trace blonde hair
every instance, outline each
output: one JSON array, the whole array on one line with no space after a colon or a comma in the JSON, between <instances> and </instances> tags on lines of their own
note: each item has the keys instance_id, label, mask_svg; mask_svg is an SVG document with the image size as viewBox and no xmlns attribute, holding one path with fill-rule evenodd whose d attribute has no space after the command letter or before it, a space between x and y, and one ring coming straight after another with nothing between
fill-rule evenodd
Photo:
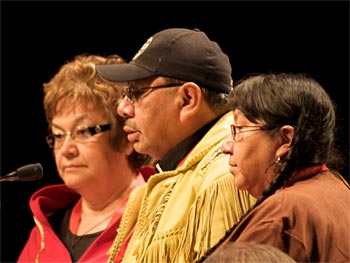
<instances>
[{"instance_id":1,"label":"blonde hair","mask_svg":"<svg viewBox=\"0 0 350 263\"><path fill-rule=\"evenodd\" d=\"M122 119L117 113L117 103L121 98L123 89L126 87L127 83L123 83L119 84L106 82L99 78L96 71L96 65L113 64L120 64L125 63L124 59L117 55L113 55L106 57L96 55L82 54L76 56L73 60L64 64L48 83L43 83L44 98L43 103L47 121L50 127L55 115L59 114L62 109L73 111L79 107L86 109L98 108L107 119L112 126L110 138L110 145L117 151L124 148L127 142L126 134L123 130L123 123ZM141 155L133 153L133 160L132 165L137 167L143 163L144 159Z\"/></svg>"}]
</instances>

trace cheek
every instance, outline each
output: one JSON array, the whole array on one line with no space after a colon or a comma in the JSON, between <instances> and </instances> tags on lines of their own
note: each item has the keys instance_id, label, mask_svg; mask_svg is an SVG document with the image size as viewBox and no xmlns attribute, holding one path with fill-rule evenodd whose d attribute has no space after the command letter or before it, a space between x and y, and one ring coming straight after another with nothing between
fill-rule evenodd
<instances>
[{"instance_id":1,"label":"cheek","mask_svg":"<svg viewBox=\"0 0 350 263\"><path fill-rule=\"evenodd\" d=\"M260 176L263 172L265 164L262 156L267 153L264 149L260 148L256 145L242 144L239 143L235 145L234 152L234 157L238 168L240 172L244 178L254 178Z\"/></svg>"},{"instance_id":2,"label":"cheek","mask_svg":"<svg viewBox=\"0 0 350 263\"><path fill-rule=\"evenodd\" d=\"M58 151L54 153L54 158L57 169L60 176L62 175L62 171L61 166L62 158L63 158L59 151Z\"/></svg>"},{"instance_id":3,"label":"cheek","mask_svg":"<svg viewBox=\"0 0 350 263\"><path fill-rule=\"evenodd\" d=\"M237 144L235 147L235 156L239 170L245 176L250 178L252 183L256 184L257 183L264 178L265 171L268 166L275 162L275 152L276 150L273 143L267 144L260 144L259 142L254 144L248 145L241 145Z\"/></svg>"},{"instance_id":4,"label":"cheek","mask_svg":"<svg viewBox=\"0 0 350 263\"><path fill-rule=\"evenodd\" d=\"M168 137L168 130L172 130L173 133L177 128L170 124L174 119L173 112L169 111L167 107L159 107L159 105L151 105L147 106L146 110L141 110L143 108L137 109L134 120L137 126L141 131L142 135L149 140L154 142L153 140L157 141L162 140L163 136Z\"/></svg>"},{"instance_id":5,"label":"cheek","mask_svg":"<svg viewBox=\"0 0 350 263\"><path fill-rule=\"evenodd\" d=\"M158 122L159 116L160 113L155 112L152 107L146 108L148 109L143 110L143 107L138 107L140 108L135 108L135 115L133 119L133 121L139 130L140 128L142 132L142 133L150 127L156 127Z\"/></svg>"}]
</instances>

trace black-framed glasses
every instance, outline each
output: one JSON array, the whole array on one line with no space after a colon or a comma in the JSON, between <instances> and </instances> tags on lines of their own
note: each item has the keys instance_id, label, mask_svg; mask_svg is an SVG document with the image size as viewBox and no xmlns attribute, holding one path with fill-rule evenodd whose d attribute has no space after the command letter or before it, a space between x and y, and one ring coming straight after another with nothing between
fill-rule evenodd
<instances>
[{"instance_id":1,"label":"black-framed glasses","mask_svg":"<svg viewBox=\"0 0 350 263\"><path fill-rule=\"evenodd\" d=\"M80 126L76 127L73 131L67 131L63 133L54 133L47 136L46 137L46 141L49 147L52 148L58 149L58 148L62 147L63 144L67 135L71 136L72 139L79 143L83 143L88 142L91 137L99 133L101 133L110 129L111 128L111 124L105 124L103 125L98 125L90 127L86 126Z\"/></svg>"},{"instance_id":2,"label":"black-framed glasses","mask_svg":"<svg viewBox=\"0 0 350 263\"><path fill-rule=\"evenodd\" d=\"M232 137L235 142L239 142L242 141L243 137L241 134L245 132L256 131L263 131L268 130L268 129L262 126L240 126L231 124L230 126L231 130ZM240 129L245 129L243 128L252 128L250 129L242 130Z\"/></svg>"},{"instance_id":3,"label":"black-framed glasses","mask_svg":"<svg viewBox=\"0 0 350 263\"><path fill-rule=\"evenodd\" d=\"M130 87L126 88L122 95L124 99L125 97L129 99L129 100L132 104L139 100L143 94L144 94L149 90L153 91L153 90L165 88L169 88L178 87L184 84L185 83L169 83L164 85L152 87L144 87L140 88L134 87Z\"/></svg>"}]
</instances>

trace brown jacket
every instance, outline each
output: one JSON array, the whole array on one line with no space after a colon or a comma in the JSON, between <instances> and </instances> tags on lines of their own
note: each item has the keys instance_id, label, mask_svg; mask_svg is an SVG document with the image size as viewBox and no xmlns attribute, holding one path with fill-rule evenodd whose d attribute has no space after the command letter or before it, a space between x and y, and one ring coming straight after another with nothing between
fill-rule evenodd
<instances>
[{"instance_id":1,"label":"brown jacket","mask_svg":"<svg viewBox=\"0 0 350 263\"><path fill-rule=\"evenodd\" d=\"M269 244L279 248L287 253L298 262L350 262L350 192L348 187L332 173L327 171L315 175L305 180L297 182L293 185L284 189L278 191L273 195L268 198L245 217L235 229L231 236L238 236L237 241L248 241Z\"/></svg>"}]
</instances>

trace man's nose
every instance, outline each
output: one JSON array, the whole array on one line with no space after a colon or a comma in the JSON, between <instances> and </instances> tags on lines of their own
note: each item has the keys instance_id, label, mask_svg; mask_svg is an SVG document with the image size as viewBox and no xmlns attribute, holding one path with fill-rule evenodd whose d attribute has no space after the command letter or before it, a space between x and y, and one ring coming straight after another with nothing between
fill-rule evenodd
<instances>
[{"instance_id":1,"label":"man's nose","mask_svg":"<svg viewBox=\"0 0 350 263\"><path fill-rule=\"evenodd\" d=\"M132 103L131 103L127 97L124 97L122 101L118 104L117 108L117 112L120 116L125 118L126 117L133 117L134 115L134 107Z\"/></svg>"}]
</instances>

